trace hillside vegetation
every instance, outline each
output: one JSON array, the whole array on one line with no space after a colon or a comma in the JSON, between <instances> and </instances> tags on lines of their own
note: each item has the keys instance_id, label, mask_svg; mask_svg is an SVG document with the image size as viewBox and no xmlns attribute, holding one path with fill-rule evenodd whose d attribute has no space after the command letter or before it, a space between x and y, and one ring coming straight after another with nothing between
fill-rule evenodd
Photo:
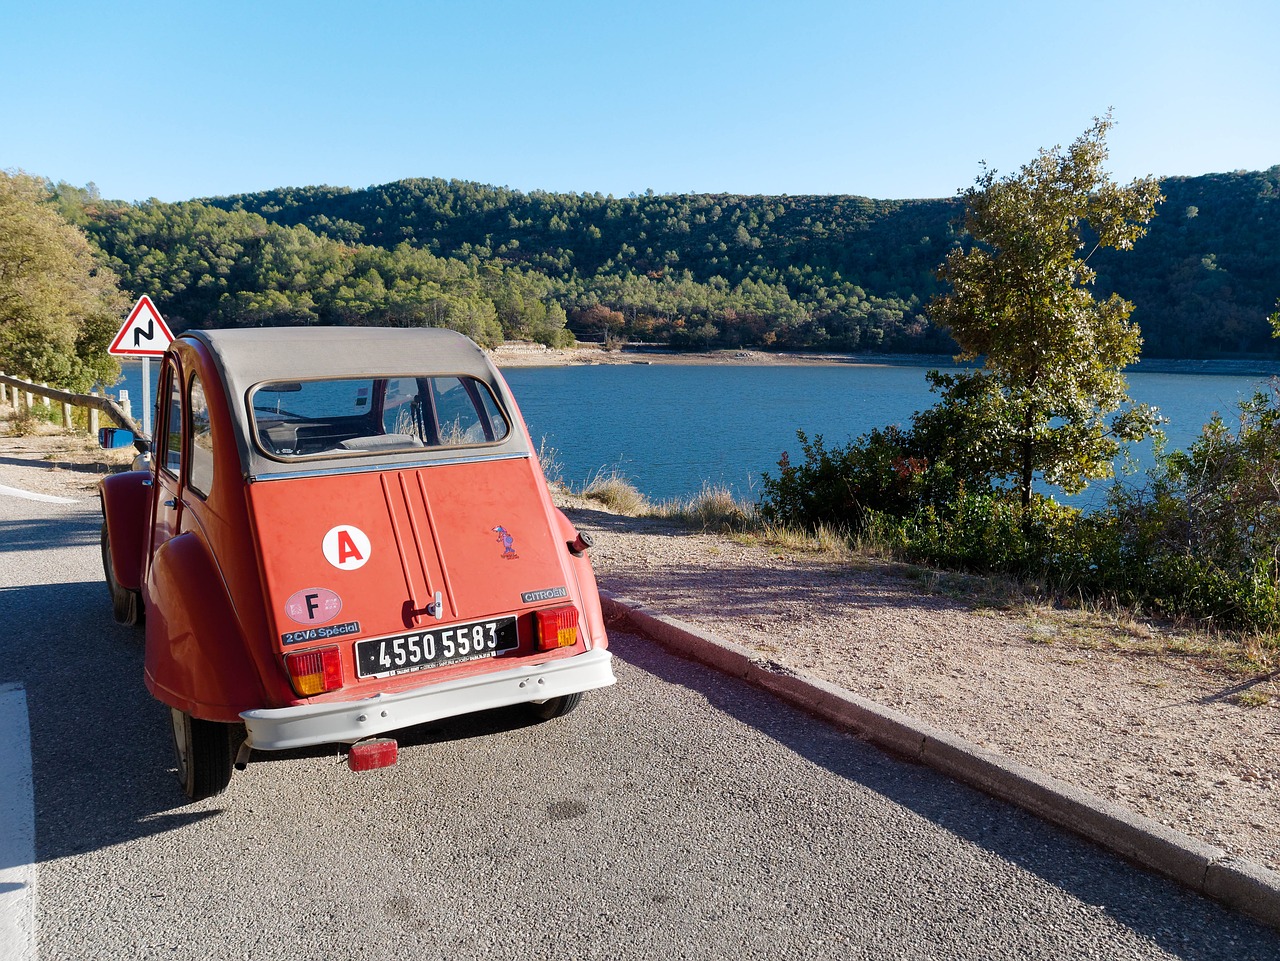
<instances>
[{"instance_id":1,"label":"hillside vegetation","mask_svg":"<svg viewBox=\"0 0 1280 961\"><path fill-rule=\"evenodd\" d=\"M959 199L882 201L850 196L604 195L524 192L457 181L413 179L358 190L318 186L178 203L118 204L61 185L63 209L103 250L128 291L156 296L177 327L277 324L358 323L452 326L487 344L518 336L553 344L567 341L566 327L580 338L641 340L688 348L748 346L842 351L949 352L955 345L928 317L924 305L942 288L935 271L950 250L963 243ZM1101 295L1117 291L1136 305L1132 318L1143 331L1145 357L1277 356L1266 317L1280 297L1280 165L1265 171L1164 179L1165 200L1147 236L1124 258L1103 250L1090 259Z\"/></svg>"}]
</instances>

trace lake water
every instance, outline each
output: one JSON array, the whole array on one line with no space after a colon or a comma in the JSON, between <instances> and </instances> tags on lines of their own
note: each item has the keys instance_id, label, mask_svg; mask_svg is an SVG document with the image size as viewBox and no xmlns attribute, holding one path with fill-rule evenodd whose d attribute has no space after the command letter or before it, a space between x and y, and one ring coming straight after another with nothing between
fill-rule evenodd
<instances>
[{"instance_id":1,"label":"lake water","mask_svg":"<svg viewBox=\"0 0 1280 961\"><path fill-rule=\"evenodd\" d=\"M796 428L824 436L830 447L880 426L907 425L913 412L936 402L925 381L926 368L906 366L706 366L626 364L547 368L512 368L504 371L535 441L554 451L563 479L577 487L599 472L619 471L652 499L693 495L707 482L727 486L744 499L756 499L761 472L773 471L783 450L800 457ZM1215 410L1232 422L1236 405L1264 381L1256 377L1191 374L1129 373L1130 392L1135 400L1156 405L1170 421L1165 427L1171 449L1188 445ZM129 389L135 409L141 404L140 363L129 363L121 387ZM1141 461L1151 462L1149 443L1137 452ZM153 378L160 364L151 364Z\"/></svg>"},{"instance_id":2,"label":"lake water","mask_svg":"<svg viewBox=\"0 0 1280 961\"><path fill-rule=\"evenodd\" d=\"M843 443L873 428L895 424L908 427L912 413L936 402L920 367L773 367L604 365L574 368L512 369L504 372L520 405L536 444L541 439L557 453L565 480L578 484L600 471L617 469L651 497L657 499L695 494L705 482L722 484L753 501L758 494L760 473L774 470L784 449L796 460L801 453L795 429L823 435L829 446ZM1215 410L1230 419L1239 399L1250 395L1262 381L1254 377L1133 373L1129 375L1131 397L1158 407L1170 421L1165 428L1171 449L1188 445ZM1152 460L1149 442L1135 452L1140 462Z\"/></svg>"}]
</instances>

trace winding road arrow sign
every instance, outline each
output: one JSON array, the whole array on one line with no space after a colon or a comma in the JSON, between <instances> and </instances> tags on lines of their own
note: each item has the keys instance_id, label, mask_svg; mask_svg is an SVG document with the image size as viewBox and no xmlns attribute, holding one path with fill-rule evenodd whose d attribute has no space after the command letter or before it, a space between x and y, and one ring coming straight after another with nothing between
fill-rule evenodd
<instances>
[{"instance_id":1,"label":"winding road arrow sign","mask_svg":"<svg viewBox=\"0 0 1280 961\"><path fill-rule=\"evenodd\" d=\"M107 353L118 356L162 356L173 339L173 336L156 308L148 296L142 295L132 309L120 330L109 347Z\"/></svg>"}]
</instances>

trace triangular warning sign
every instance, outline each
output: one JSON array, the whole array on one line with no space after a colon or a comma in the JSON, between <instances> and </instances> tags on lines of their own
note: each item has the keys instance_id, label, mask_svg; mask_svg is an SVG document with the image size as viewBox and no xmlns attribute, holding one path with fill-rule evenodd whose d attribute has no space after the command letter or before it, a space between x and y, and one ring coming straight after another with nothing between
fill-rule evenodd
<instances>
[{"instance_id":1,"label":"triangular warning sign","mask_svg":"<svg viewBox=\"0 0 1280 961\"><path fill-rule=\"evenodd\" d=\"M173 336L156 308L148 296L142 295L132 309L119 332L107 350L109 354L120 356L162 356L173 339Z\"/></svg>"}]
</instances>

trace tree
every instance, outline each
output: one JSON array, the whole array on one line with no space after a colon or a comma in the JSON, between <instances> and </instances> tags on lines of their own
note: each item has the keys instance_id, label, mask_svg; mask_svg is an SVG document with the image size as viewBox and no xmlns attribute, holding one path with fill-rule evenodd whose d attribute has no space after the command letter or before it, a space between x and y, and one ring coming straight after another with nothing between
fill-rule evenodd
<instances>
[{"instance_id":1,"label":"tree","mask_svg":"<svg viewBox=\"0 0 1280 961\"><path fill-rule=\"evenodd\" d=\"M1145 232L1162 197L1156 178L1140 178L1125 186L1116 185L1101 168L1108 155L1105 140L1113 121L1109 114L1099 119L1064 152L1055 146L1003 180L987 168L961 196L966 205L964 224L974 243L951 251L937 273L951 288L930 303L932 319L949 329L966 360L986 358L982 370L938 377L943 406L961 405L975 435L965 439L995 480L1011 481L1028 505L1036 475L1072 494L1084 488L1089 480L1110 476L1120 442L1139 440L1157 428L1156 413L1142 404L1117 412L1130 401L1122 369L1140 356L1140 331L1127 321L1133 305L1114 293L1100 302L1089 289L1095 278L1088 259L1099 248L1129 249Z\"/></svg>"},{"instance_id":2,"label":"tree","mask_svg":"<svg viewBox=\"0 0 1280 961\"><path fill-rule=\"evenodd\" d=\"M81 231L67 222L52 203L50 191L42 181L20 172L0 173L0 369L73 391L87 390L96 382L112 384L119 378L119 366L106 350L128 306L113 273L96 262L92 248Z\"/></svg>"}]
</instances>

